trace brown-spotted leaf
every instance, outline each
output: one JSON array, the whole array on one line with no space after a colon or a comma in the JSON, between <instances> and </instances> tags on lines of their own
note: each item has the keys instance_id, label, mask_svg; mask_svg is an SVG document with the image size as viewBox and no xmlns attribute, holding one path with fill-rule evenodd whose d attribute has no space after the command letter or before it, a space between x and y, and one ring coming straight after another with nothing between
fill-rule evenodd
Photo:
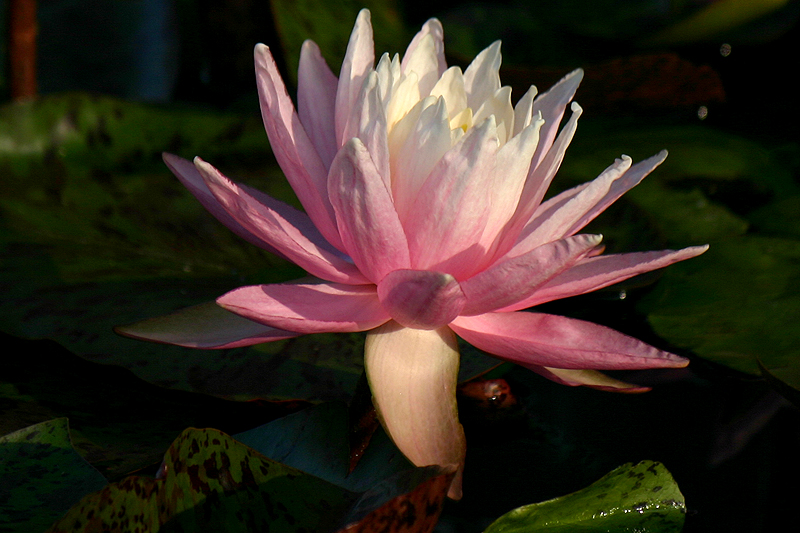
<instances>
[{"instance_id":1,"label":"brown-spotted leaf","mask_svg":"<svg viewBox=\"0 0 800 533\"><path fill-rule=\"evenodd\" d=\"M167 451L158 479L133 476L87 496L50 529L50 533L63 532L116 531L121 532L154 531L224 531L229 532L322 530L331 528L353 499L352 493L319 479L270 460L218 430L210 429L186 429Z\"/></svg>"}]
</instances>

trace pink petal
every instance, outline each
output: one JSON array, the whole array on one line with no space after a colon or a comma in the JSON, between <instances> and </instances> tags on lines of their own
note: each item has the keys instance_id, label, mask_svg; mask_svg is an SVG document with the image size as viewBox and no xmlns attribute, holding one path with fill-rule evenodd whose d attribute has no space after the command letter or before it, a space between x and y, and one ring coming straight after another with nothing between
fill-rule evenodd
<instances>
[{"instance_id":1,"label":"pink petal","mask_svg":"<svg viewBox=\"0 0 800 533\"><path fill-rule=\"evenodd\" d=\"M311 284L299 283L247 286L236 289L217 299L217 303L226 309L251 320L277 328L296 332L302 334L328 332L344 332L365 331L376 327L391 319L383 309L378 299L374 286L330 284L326 283Z\"/></svg>"},{"instance_id":2,"label":"pink petal","mask_svg":"<svg viewBox=\"0 0 800 533\"><path fill-rule=\"evenodd\" d=\"M572 235L579 231L629 190L640 183L643 179L664 161L668 154L665 149L658 154L640 162L634 165L620 178L612 182L609 189L603 197L593 203L592 207L582 214L563 235Z\"/></svg>"},{"instance_id":3,"label":"pink petal","mask_svg":"<svg viewBox=\"0 0 800 533\"><path fill-rule=\"evenodd\" d=\"M352 114L346 126L343 139L346 141L355 137L359 138L367 149L378 173L388 188L392 187L389 163L389 149L386 116L380 94L380 89L377 73L373 71L367 76L357 102L352 109Z\"/></svg>"},{"instance_id":4,"label":"pink petal","mask_svg":"<svg viewBox=\"0 0 800 533\"><path fill-rule=\"evenodd\" d=\"M615 370L672 367L683 367L689 363L686 359L657 349L638 340L603 326L579 320L554 315L526 312L501 313L496 312L472 317L460 316L449 326L461 337L478 348L506 360L524 365L532 365L571 369Z\"/></svg>"},{"instance_id":5,"label":"pink petal","mask_svg":"<svg viewBox=\"0 0 800 533\"><path fill-rule=\"evenodd\" d=\"M335 121L334 116L335 104L338 81L336 77L331 71L321 54L318 46L312 41L308 40L303 43L300 56L298 72L298 85L297 108L299 119L326 168L329 168L338 148L335 132Z\"/></svg>"},{"instance_id":6,"label":"pink petal","mask_svg":"<svg viewBox=\"0 0 800 533\"><path fill-rule=\"evenodd\" d=\"M465 279L481 266L478 262L486 252L478 243L485 227L490 207L491 192L494 181L495 160L498 144L494 119L491 117L481 125L472 129L451 149L441 158L422 187L417 198L415 210L418 216L413 216L405 223L412 259L412 267L419 270L431 270L449 273L458 279Z\"/></svg>"},{"instance_id":7,"label":"pink petal","mask_svg":"<svg viewBox=\"0 0 800 533\"><path fill-rule=\"evenodd\" d=\"M335 211L340 233L345 247L360 271L369 279L376 283L393 270L408 268L410 261L407 241L393 204L390 192L378 172L364 144L357 138L352 138L343 148L334 160L329 177L329 194Z\"/></svg>"},{"instance_id":8,"label":"pink petal","mask_svg":"<svg viewBox=\"0 0 800 533\"><path fill-rule=\"evenodd\" d=\"M527 221L540 204L555 175L560 167L567 149L577 129L577 122L583 111L577 103L573 103L571 107L572 113L566 124L540 163L536 165L531 165L529 174L520 201L520 207L514 217L520 217ZM539 146L542 142L540 137Z\"/></svg>"},{"instance_id":9,"label":"pink petal","mask_svg":"<svg viewBox=\"0 0 800 533\"><path fill-rule=\"evenodd\" d=\"M641 386L617 380L597 371L591 370L584 370L564 369L544 367L533 365L522 365L550 380L557 383L569 386L586 386L594 389L612 392L631 393L642 393L651 390L651 387Z\"/></svg>"},{"instance_id":10,"label":"pink petal","mask_svg":"<svg viewBox=\"0 0 800 533\"><path fill-rule=\"evenodd\" d=\"M245 229L275 247L286 257L311 274L326 280L351 284L364 284L369 283L353 264L349 262L324 240L306 215L281 202L264 195L258 200L240 186L232 182L211 165L196 157L196 168L203 177L208 188L214 194L222 208Z\"/></svg>"},{"instance_id":11,"label":"pink petal","mask_svg":"<svg viewBox=\"0 0 800 533\"><path fill-rule=\"evenodd\" d=\"M267 134L275 157L306 212L327 241L340 250L342 245L336 229L332 207L328 201L327 192L327 170L299 119L268 47L260 43L255 48L256 75L262 116Z\"/></svg>"},{"instance_id":12,"label":"pink petal","mask_svg":"<svg viewBox=\"0 0 800 533\"><path fill-rule=\"evenodd\" d=\"M539 206L528 223L523 229L509 254L518 255L545 243L562 238L568 235L568 230L609 191L614 181L619 179L630 169L631 159L624 155L622 159L617 159L614 164L605 169L594 181L577 186L554 197Z\"/></svg>"},{"instance_id":13,"label":"pink petal","mask_svg":"<svg viewBox=\"0 0 800 533\"><path fill-rule=\"evenodd\" d=\"M286 256L259 235L253 233L236 221L220 203L207 187L200 173L192 162L168 153L163 153L162 156L165 163L186 188L190 191L211 214L237 235L254 245L285 258ZM265 195L251 189L250 193L262 200Z\"/></svg>"},{"instance_id":14,"label":"pink petal","mask_svg":"<svg viewBox=\"0 0 800 533\"><path fill-rule=\"evenodd\" d=\"M523 231L524 239L529 243L540 243L574 234L581 229L626 192L636 185L666 159L667 152L662 150L659 154L630 167L630 158L626 156L607 169L597 178L584 187L563 193L542 204L527 227Z\"/></svg>"},{"instance_id":15,"label":"pink petal","mask_svg":"<svg viewBox=\"0 0 800 533\"><path fill-rule=\"evenodd\" d=\"M514 311L527 308L547 302L590 292L615 284L636 275L666 267L671 264L700 255L708 249L707 245L686 248L678 251L669 250L620 254L592 257L581 261L576 265L551 279L539 288L529 297L515 304L504 307L500 311Z\"/></svg>"},{"instance_id":16,"label":"pink petal","mask_svg":"<svg viewBox=\"0 0 800 533\"><path fill-rule=\"evenodd\" d=\"M463 429L458 420L456 392L459 356L455 335L446 327L436 330L424 330L405 328L395 322L390 322L367 334L365 349L365 369L372 393L375 407L384 429L407 458L417 466L440 465L445 466L455 464L463 467L466 447ZM447 494L454 499L461 499L461 468Z\"/></svg>"},{"instance_id":17,"label":"pink petal","mask_svg":"<svg viewBox=\"0 0 800 533\"><path fill-rule=\"evenodd\" d=\"M378 285L377 291L382 304L395 321L409 328L432 330L448 324L459 315L465 303L466 299L458 283L453 276L439 272L408 270L395 270L384 277Z\"/></svg>"},{"instance_id":18,"label":"pink petal","mask_svg":"<svg viewBox=\"0 0 800 533\"><path fill-rule=\"evenodd\" d=\"M545 123L540 133L540 141L532 163L533 168L537 167L550 149L557 132L567 105L572 99L583 77L583 69L578 69L568 74L546 92L538 96L533 102L533 115L540 111Z\"/></svg>"},{"instance_id":19,"label":"pink petal","mask_svg":"<svg viewBox=\"0 0 800 533\"><path fill-rule=\"evenodd\" d=\"M345 131L364 82L374 63L374 48L370 12L366 9L362 9L359 13L350 38L339 76L339 83L336 98L335 121L336 137L340 147L348 140L345 136Z\"/></svg>"},{"instance_id":20,"label":"pink petal","mask_svg":"<svg viewBox=\"0 0 800 533\"><path fill-rule=\"evenodd\" d=\"M145 320L130 325L115 327L116 333L133 338L193 348L212 349L233 348L295 337L298 333L277 329L245 319L220 307L213 301L180 310L165 316Z\"/></svg>"},{"instance_id":21,"label":"pink petal","mask_svg":"<svg viewBox=\"0 0 800 533\"><path fill-rule=\"evenodd\" d=\"M466 315L478 315L504 307L525 299L550 279L567 269L600 243L602 237L595 235L578 235L541 246L524 255L503 261L469 279L462 282L461 287L468 301L461 314Z\"/></svg>"}]
</instances>

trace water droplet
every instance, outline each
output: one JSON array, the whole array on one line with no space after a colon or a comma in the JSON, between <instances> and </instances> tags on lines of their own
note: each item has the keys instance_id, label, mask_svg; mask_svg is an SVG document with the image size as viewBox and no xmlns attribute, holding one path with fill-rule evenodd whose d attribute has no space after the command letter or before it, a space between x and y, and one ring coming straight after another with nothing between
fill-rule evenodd
<instances>
[{"instance_id":1,"label":"water droplet","mask_svg":"<svg viewBox=\"0 0 800 533\"><path fill-rule=\"evenodd\" d=\"M731 51L731 46L729 43L725 43L721 45L720 50L720 54L724 57L726 57L730 55Z\"/></svg>"},{"instance_id":2,"label":"water droplet","mask_svg":"<svg viewBox=\"0 0 800 533\"><path fill-rule=\"evenodd\" d=\"M700 106L697 111L697 115L700 120L704 120L707 116L708 114L708 110L706 106Z\"/></svg>"}]
</instances>

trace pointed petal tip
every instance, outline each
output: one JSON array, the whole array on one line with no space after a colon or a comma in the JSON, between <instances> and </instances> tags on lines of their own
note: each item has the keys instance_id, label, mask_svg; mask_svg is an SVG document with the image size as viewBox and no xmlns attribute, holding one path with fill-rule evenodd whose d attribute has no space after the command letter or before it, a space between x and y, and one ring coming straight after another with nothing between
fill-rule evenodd
<instances>
[{"instance_id":1,"label":"pointed petal tip","mask_svg":"<svg viewBox=\"0 0 800 533\"><path fill-rule=\"evenodd\" d=\"M204 160L200 156L196 156L193 160L193 162L198 171L201 173L205 181L211 179L215 181L220 177L224 177L214 166Z\"/></svg>"},{"instance_id":2,"label":"pointed petal tip","mask_svg":"<svg viewBox=\"0 0 800 533\"><path fill-rule=\"evenodd\" d=\"M685 368L690 364L690 360L686 358L673 353L662 350L659 350L662 354L659 366L654 365L652 368Z\"/></svg>"},{"instance_id":3,"label":"pointed petal tip","mask_svg":"<svg viewBox=\"0 0 800 533\"><path fill-rule=\"evenodd\" d=\"M362 8L357 15L356 24L362 23L366 22L371 24L371 13L370 9L366 8Z\"/></svg>"},{"instance_id":4,"label":"pointed petal tip","mask_svg":"<svg viewBox=\"0 0 800 533\"><path fill-rule=\"evenodd\" d=\"M564 94L569 94L571 99L584 77L585 71L581 68L577 68L567 74L552 87L562 86L565 85L572 88Z\"/></svg>"},{"instance_id":5,"label":"pointed petal tip","mask_svg":"<svg viewBox=\"0 0 800 533\"><path fill-rule=\"evenodd\" d=\"M435 26L439 29L442 29L443 27L440 20L436 17L432 17L427 20L423 26L429 26L427 25Z\"/></svg>"}]
</instances>

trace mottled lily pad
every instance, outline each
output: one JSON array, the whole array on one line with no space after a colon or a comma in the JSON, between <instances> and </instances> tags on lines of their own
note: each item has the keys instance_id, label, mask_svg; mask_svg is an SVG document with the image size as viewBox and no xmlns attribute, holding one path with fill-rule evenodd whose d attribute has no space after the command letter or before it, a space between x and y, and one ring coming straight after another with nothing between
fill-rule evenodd
<instances>
[{"instance_id":1,"label":"mottled lily pad","mask_svg":"<svg viewBox=\"0 0 800 533\"><path fill-rule=\"evenodd\" d=\"M134 475L86 496L47 531L52 533L66 531L187 531L322 531L339 529L349 532L387 531L431 531L437 520L455 470L432 467L406 470L359 494L353 492L270 459L223 433L212 429L186 429L168 450L156 479Z\"/></svg>"},{"instance_id":2,"label":"mottled lily pad","mask_svg":"<svg viewBox=\"0 0 800 533\"><path fill-rule=\"evenodd\" d=\"M87 496L51 528L50 532L73 531L134 531L143 529L149 531L242 531L316 531L336 526L336 517L345 511L355 496L331 484L270 460L214 429L188 429L175 441L166 454L159 479L133 476Z\"/></svg>"}]
</instances>

